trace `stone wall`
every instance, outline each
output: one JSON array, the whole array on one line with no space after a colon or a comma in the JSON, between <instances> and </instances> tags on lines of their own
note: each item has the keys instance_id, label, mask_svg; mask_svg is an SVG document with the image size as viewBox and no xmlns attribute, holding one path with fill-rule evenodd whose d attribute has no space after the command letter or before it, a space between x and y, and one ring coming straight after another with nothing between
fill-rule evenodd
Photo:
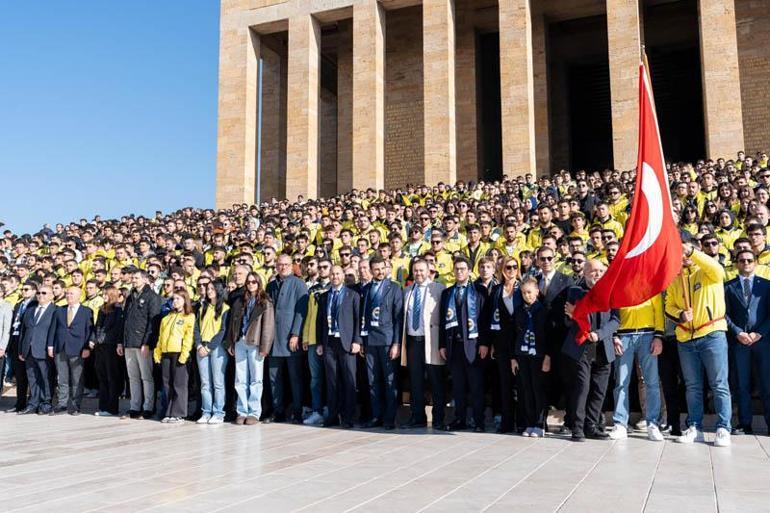
<instances>
[{"instance_id":1,"label":"stone wall","mask_svg":"<svg viewBox=\"0 0 770 513\"><path fill-rule=\"evenodd\" d=\"M767 97L770 92L770 13L768 2L760 0L736 0L735 4L740 76L745 151L752 156L757 151L767 151L770 147L770 104Z\"/></svg>"}]
</instances>

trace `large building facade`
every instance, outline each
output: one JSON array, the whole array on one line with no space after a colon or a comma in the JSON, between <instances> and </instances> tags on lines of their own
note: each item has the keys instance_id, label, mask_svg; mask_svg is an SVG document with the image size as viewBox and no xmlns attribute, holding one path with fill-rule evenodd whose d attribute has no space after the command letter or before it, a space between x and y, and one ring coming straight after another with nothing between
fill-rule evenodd
<instances>
[{"instance_id":1,"label":"large building facade","mask_svg":"<svg viewBox=\"0 0 770 513\"><path fill-rule=\"evenodd\" d=\"M734 155L737 150L757 151L770 145L770 29L770 0L222 0L221 23L216 204L220 207L279 198L326 197L355 188L394 188L408 184L465 181L563 169L633 168L636 157L638 66L643 45L648 55L665 155L671 161Z\"/></svg>"}]
</instances>

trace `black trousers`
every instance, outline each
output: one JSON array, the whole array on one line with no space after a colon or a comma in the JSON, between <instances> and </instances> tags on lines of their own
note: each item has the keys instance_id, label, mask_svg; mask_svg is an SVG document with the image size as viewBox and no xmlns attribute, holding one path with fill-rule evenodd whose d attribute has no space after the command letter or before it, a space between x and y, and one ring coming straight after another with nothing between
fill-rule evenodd
<instances>
[{"instance_id":1,"label":"black trousers","mask_svg":"<svg viewBox=\"0 0 770 513\"><path fill-rule=\"evenodd\" d=\"M339 338L331 338L324 348L324 360L326 373L328 412L328 420L335 421L341 413L343 423L352 423L354 418L356 402L356 365L357 355L345 351Z\"/></svg>"},{"instance_id":2,"label":"black trousers","mask_svg":"<svg viewBox=\"0 0 770 513\"><path fill-rule=\"evenodd\" d=\"M167 401L164 417L176 417L183 418L187 417L188 403L188 375L186 365L177 363L181 353L163 353L161 360L161 370L163 387Z\"/></svg>"},{"instance_id":3,"label":"black trousers","mask_svg":"<svg viewBox=\"0 0 770 513\"><path fill-rule=\"evenodd\" d=\"M120 366L120 358L116 351L116 346L111 344L100 344L95 347L93 352L94 368L97 376L99 388L99 394L98 407L99 411L106 411L113 414L119 414L119 400L120 394L123 388L123 378Z\"/></svg>"},{"instance_id":4,"label":"black trousers","mask_svg":"<svg viewBox=\"0 0 770 513\"><path fill-rule=\"evenodd\" d=\"M503 432L509 432L513 430L514 424L514 401L513 392L514 378L511 367L510 357L506 352L496 351L494 362L495 362L500 398L500 409L501 415L500 430Z\"/></svg>"},{"instance_id":5,"label":"black trousers","mask_svg":"<svg viewBox=\"0 0 770 513\"><path fill-rule=\"evenodd\" d=\"M455 403L455 420L465 423L467 411L467 395L470 390L473 412L473 418L476 426L485 426L484 407L484 379L482 362L478 355L472 363L468 361L465 355L463 341L451 341L452 346L449 356L453 390L453 396Z\"/></svg>"},{"instance_id":6,"label":"black trousers","mask_svg":"<svg viewBox=\"0 0 770 513\"><path fill-rule=\"evenodd\" d=\"M194 347L192 352L186 363L188 375L188 394L189 402L193 403L192 416L196 420L200 417L202 399L201 395L200 374L198 366L197 352Z\"/></svg>"},{"instance_id":7,"label":"black trousers","mask_svg":"<svg viewBox=\"0 0 770 513\"><path fill-rule=\"evenodd\" d=\"M666 337L664 340L664 346L663 351L658 357L659 375L661 380L667 415L667 422L672 428L672 432L676 434L681 431L682 396L684 395L684 380L681 369L677 344L675 337Z\"/></svg>"},{"instance_id":8,"label":"black trousers","mask_svg":"<svg viewBox=\"0 0 770 513\"><path fill-rule=\"evenodd\" d=\"M19 340L17 336L12 336L8 346L7 356L13 368L13 372L16 380L16 389L17 393L16 398L15 408L20 411L26 408L29 390L29 386L25 362L18 359Z\"/></svg>"},{"instance_id":9,"label":"black trousers","mask_svg":"<svg viewBox=\"0 0 770 513\"><path fill-rule=\"evenodd\" d=\"M270 382L273 401L273 415L278 419L282 419L286 417L285 413L286 401L286 378L288 373L288 378L291 389L292 401L292 410L295 420L302 420L302 396L303 390L302 386L303 360L301 351L297 351L288 357L282 357L270 356L268 360Z\"/></svg>"},{"instance_id":10,"label":"black trousers","mask_svg":"<svg viewBox=\"0 0 770 513\"><path fill-rule=\"evenodd\" d=\"M519 365L520 387L520 399L524 404L524 418L520 427L536 427L545 428L546 397L545 390L546 374L542 370L544 358L536 356L521 356L516 359Z\"/></svg>"},{"instance_id":11,"label":"black trousers","mask_svg":"<svg viewBox=\"0 0 770 513\"><path fill-rule=\"evenodd\" d=\"M571 399L569 408L572 420L572 430L576 433L590 433L604 428L604 422L602 416L602 409L607 389L611 366L607 361L601 346L597 348L586 348L579 361L574 361L574 379Z\"/></svg>"},{"instance_id":12,"label":"black trousers","mask_svg":"<svg viewBox=\"0 0 770 513\"><path fill-rule=\"evenodd\" d=\"M24 361L30 392L29 400L27 406L36 409L44 413L51 411L51 392L50 371L51 364L47 358L39 359L35 358L29 353Z\"/></svg>"},{"instance_id":13,"label":"black trousers","mask_svg":"<svg viewBox=\"0 0 770 513\"><path fill-rule=\"evenodd\" d=\"M397 396L396 375L397 361L389 358L389 347L383 346L366 346L365 357L367 367L368 387L372 410L372 417L382 420L386 425L395 423Z\"/></svg>"},{"instance_id":14,"label":"black trousers","mask_svg":"<svg viewBox=\"0 0 770 513\"><path fill-rule=\"evenodd\" d=\"M83 369L82 373L83 385L85 389L94 390L98 390L99 384L97 374L95 368L95 360L92 356L83 360Z\"/></svg>"},{"instance_id":15,"label":"black trousers","mask_svg":"<svg viewBox=\"0 0 770 513\"><path fill-rule=\"evenodd\" d=\"M445 371L443 365L433 365L425 363L425 337L415 337L407 336L407 365L409 372L411 389L410 394L412 420L418 422L426 421L425 408L425 379L426 369L430 383L432 399L432 423L435 428L443 426L445 419Z\"/></svg>"}]
</instances>

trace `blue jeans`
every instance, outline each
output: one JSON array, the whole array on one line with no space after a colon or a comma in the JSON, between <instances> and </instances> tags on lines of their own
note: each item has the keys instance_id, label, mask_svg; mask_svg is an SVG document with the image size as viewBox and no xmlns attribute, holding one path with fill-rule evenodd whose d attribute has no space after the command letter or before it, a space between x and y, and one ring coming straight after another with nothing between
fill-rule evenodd
<instances>
[{"instance_id":1,"label":"blue jeans","mask_svg":"<svg viewBox=\"0 0 770 513\"><path fill-rule=\"evenodd\" d=\"M686 398L688 410L687 425L702 429L702 423L704 414L703 395L703 369L714 396L714 403L718 417L717 428L731 429L732 406L728 380L728 350L725 332L717 331L696 339L678 343L678 351L686 387Z\"/></svg>"},{"instance_id":2,"label":"blue jeans","mask_svg":"<svg viewBox=\"0 0 770 513\"><path fill-rule=\"evenodd\" d=\"M645 385L646 399L646 414L645 418L648 424L659 424L661 404L657 358L651 354L651 345L654 333L644 333L619 335L623 348L623 354L614 361L616 382L614 390L615 410L613 419L616 424L627 425L629 416L629 400L628 391L630 379L634 366L635 356L639 361Z\"/></svg>"},{"instance_id":3,"label":"blue jeans","mask_svg":"<svg viewBox=\"0 0 770 513\"><path fill-rule=\"evenodd\" d=\"M227 351L222 344L211 350L207 356L202 357L196 353L200 378L201 392L201 413L205 415L224 417L225 389L225 371L227 364Z\"/></svg>"},{"instance_id":4,"label":"blue jeans","mask_svg":"<svg viewBox=\"0 0 770 513\"><path fill-rule=\"evenodd\" d=\"M311 404L313 412L322 414L323 408L323 392L325 381L325 375L324 360L323 356L319 356L316 351L317 345L310 345L308 348L308 360L311 378L310 382L311 398Z\"/></svg>"},{"instance_id":5,"label":"blue jeans","mask_svg":"<svg viewBox=\"0 0 770 513\"><path fill-rule=\"evenodd\" d=\"M247 344L243 338L235 344L235 389L237 396L236 412L240 416L251 416L259 419L262 412L261 402L263 387L263 375L264 357L259 355L259 347Z\"/></svg>"}]
</instances>

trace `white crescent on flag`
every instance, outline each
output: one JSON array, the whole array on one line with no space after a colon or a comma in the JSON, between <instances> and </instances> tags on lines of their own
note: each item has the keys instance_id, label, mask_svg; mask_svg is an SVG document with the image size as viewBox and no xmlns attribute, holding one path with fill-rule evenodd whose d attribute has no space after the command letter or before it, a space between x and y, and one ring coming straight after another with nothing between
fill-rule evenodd
<instances>
[{"instance_id":1,"label":"white crescent on flag","mask_svg":"<svg viewBox=\"0 0 770 513\"><path fill-rule=\"evenodd\" d=\"M649 164L643 161L642 172L642 178L641 189L645 197L648 207L648 221L645 233L634 248L631 249L625 256L626 259L632 258L638 256L643 253L653 245L660 235L663 223L663 200L661 186L654 170Z\"/></svg>"}]
</instances>

